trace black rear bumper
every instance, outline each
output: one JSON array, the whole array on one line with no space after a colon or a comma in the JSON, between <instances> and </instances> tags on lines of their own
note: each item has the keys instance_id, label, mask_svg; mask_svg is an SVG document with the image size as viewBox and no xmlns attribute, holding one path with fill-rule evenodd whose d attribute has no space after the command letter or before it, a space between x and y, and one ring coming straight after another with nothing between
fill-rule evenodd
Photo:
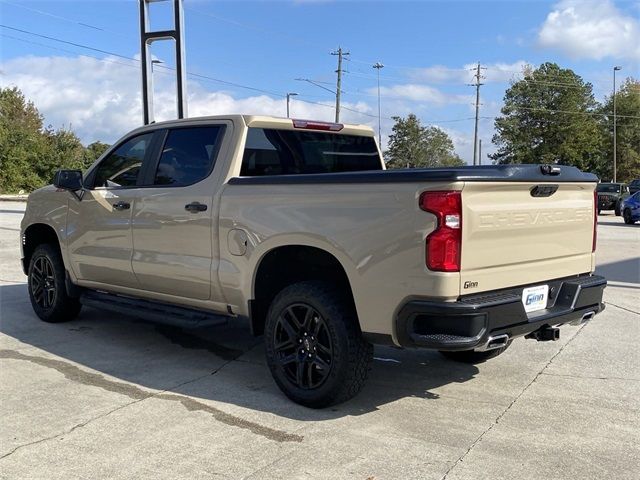
<instances>
[{"instance_id":1,"label":"black rear bumper","mask_svg":"<svg viewBox=\"0 0 640 480\"><path fill-rule=\"evenodd\" d=\"M396 318L396 335L401 346L410 347L418 347L452 351L482 348L493 337L506 334L511 338L526 335L548 326L556 326L569 323L579 323L587 316L598 313L604 309L602 301L603 291L607 283L604 277L586 274L579 276L543 282L534 285L549 284L549 297L546 309L527 314L521 301L523 289L531 285L522 286L517 288L464 296L455 302L437 302L426 300L413 300L406 303L399 312Z\"/></svg>"}]
</instances>

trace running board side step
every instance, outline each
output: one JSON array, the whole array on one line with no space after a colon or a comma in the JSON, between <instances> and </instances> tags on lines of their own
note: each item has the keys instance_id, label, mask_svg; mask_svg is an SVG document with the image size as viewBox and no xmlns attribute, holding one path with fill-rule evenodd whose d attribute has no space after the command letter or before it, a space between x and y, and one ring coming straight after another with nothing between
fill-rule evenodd
<instances>
[{"instance_id":1,"label":"running board side step","mask_svg":"<svg viewBox=\"0 0 640 480\"><path fill-rule=\"evenodd\" d=\"M79 296L79 301L86 306L108 310L122 314L137 317L150 322L184 328L195 328L222 325L228 322L229 316L218 314L212 312L173 305L103 292L86 290Z\"/></svg>"}]
</instances>

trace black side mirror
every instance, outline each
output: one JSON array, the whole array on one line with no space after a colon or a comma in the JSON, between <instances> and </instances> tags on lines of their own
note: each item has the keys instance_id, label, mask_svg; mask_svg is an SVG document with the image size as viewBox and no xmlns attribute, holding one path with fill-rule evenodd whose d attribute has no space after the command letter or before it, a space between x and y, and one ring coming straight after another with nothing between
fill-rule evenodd
<instances>
[{"instance_id":1,"label":"black side mirror","mask_svg":"<svg viewBox=\"0 0 640 480\"><path fill-rule=\"evenodd\" d=\"M82 170L58 170L55 175L53 183L56 188L68 190L74 192L83 188Z\"/></svg>"}]
</instances>

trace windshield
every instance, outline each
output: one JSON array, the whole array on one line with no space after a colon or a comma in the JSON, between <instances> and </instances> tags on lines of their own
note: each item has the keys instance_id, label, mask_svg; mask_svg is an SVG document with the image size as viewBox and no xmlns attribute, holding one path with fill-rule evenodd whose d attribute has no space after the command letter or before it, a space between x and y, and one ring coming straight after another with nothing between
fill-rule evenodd
<instances>
[{"instance_id":1,"label":"windshield","mask_svg":"<svg viewBox=\"0 0 640 480\"><path fill-rule=\"evenodd\" d=\"M619 193L620 191L621 185L619 184L598 184L596 191L599 192L615 193Z\"/></svg>"},{"instance_id":2,"label":"windshield","mask_svg":"<svg viewBox=\"0 0 640 480\"><path fill-rule=\"evenodd\" d=\"M337 134L311 131L298 131L256 128L249 128L244 153L241 175L246 176L279 175L349 172L359 171L382 170L382 163L373 137Z\"/></svg>"}]
</instances>

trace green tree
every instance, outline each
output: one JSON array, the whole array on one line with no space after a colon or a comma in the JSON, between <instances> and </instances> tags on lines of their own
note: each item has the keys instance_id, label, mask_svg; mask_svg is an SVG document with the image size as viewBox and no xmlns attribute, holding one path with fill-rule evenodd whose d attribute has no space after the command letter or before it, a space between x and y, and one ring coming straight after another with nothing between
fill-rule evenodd
<instances>
[{"instance_id":1,"label":"green tree","mask_svg":"<svg viewBox=\"0 0 640 480\"><path fill-rule=\"evenodd\" d=\"M16 192L20 190L31 191L50 183L56 170L63 168L76 169L85 169L109 146L101 142L94 142L85 149L76 134L69 130L61 129L44 128L42 117L33 103L27 100L18 88L0 88L0 192Z\"/></svg>"},{"instance_id":2,"label":"green tree","mask_svg":"<svg viewBox=\"0 0 640 480\"><path fill-rule=\"evenodd\" d=\"M628 182L635 178L640 178L640 81L629 77L621 86L616 93L617 135L617 181ZM609 180L613 179L613 96L609 96L605 101L600 110L603 115L599 117L605 138L603 146L602 157L606 163L606 167L601 178Z\"/></svg>"},{"instance_id":3,"label":"green tree","mask_svg":"<svg viewBox=\"0 0 640 480\"><path fill-rule=\"evenodd\" d=\"M604 160L601 155L604 138L595 113L598 105L594 98L591 84L584 82L582 78L569 69L563 69L554 63L544 63L539 68L524 72L524 78L512 84L505 94L502 115L495 120L496 133L492 139L499 149L489 157L496 163L553 163L576 166L580 169L602 175L606 168Z\"/></svg>"},{"instance_id":4,"label":"green tree","mask_svg":"<svg viewBox=\"0 0 640 480\"><path fill-rule=\"evenodd\" d=\"M47 147L42 135L42 118L32 102L27 101L19 90L15 88L0 89L0 191L7 192L15 192L21 189L29 190L41 186L41 180L33 166L38 164L38 160L45 151Z\"/></svg>"},{"instance_id":5,"label":"green tree","mask_svg":"<svg viewBox=\"0 0 640 480\"><path fill-rule=\"evenodd\" d=\"M393 117L395 122L389 140L389 147L385 154L386 163L388 168L416 168L458 166L465 164L455 152L453 143L447 133L437 127L423 127L415 114L409 114L406 118L398 117Z\"/></svg>"},{"instance_id":6,"label":"green tree","mask_svg":"<svg viewBox=\"0 0 640 480\"><path fill-rule=\"evenodd\" d=\"M85 150L84 161L85 166L88 167L104 153L111 145L98 141L97 141L88 145Z\"/></svg>"}]
</instances>

